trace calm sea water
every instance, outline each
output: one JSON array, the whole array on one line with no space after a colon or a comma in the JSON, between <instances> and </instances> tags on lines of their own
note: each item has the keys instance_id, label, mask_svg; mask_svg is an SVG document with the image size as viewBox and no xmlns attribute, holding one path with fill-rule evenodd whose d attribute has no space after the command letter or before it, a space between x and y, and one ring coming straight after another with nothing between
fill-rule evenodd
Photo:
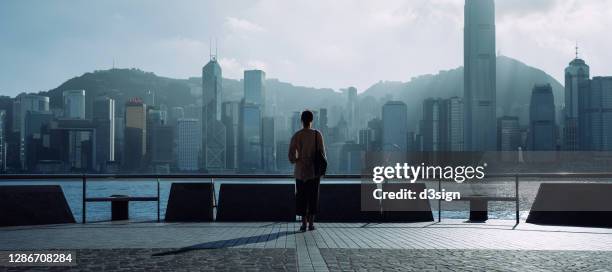
<instances>
[{"instance_id":1,"label":"calm sea water","mask_svg":"<svg viewBox=\"0 0 612 272\"><path fill-rule=\"evenodd\" d=\"M87 197L106 197L111 195L152 196L157 196L157 181L139 180L87 180ZM459 191L462 195L479 194L491 196L515 196L515 186L514 181L492 181L467 184L443 183L443 188L447 191ZM82 213L82 183L78 181L44 181L32 180L30 181L1 181L0 185L57 185L61 186L76 220L81 223ZM536 195L541 182L607 182L600 180L543 180L521 180L519 189L520 217L525 219ZM157 202L130 202L130 219L148 221L157 219ZM469 217L469 202L455 201L453 202L442 202L442 218L466 219ZM110 202L87 202L87 222L111 220ZM489 207L489 217L493 219L515 219L515 202L490 202ZM167 180L160 180L160 210L162 221L164 217L171 185L175 181ZM292 181L272 180L250 180L246 182L223 180L216 180L215 185L217 200L220 185L224 183L292 183ZM437 217L438 201L430 201L435 216ZM425 182L428 188L438 189L438 182ZM182 180L179 182L192 182Z\"/></svg>"}]
</instances>

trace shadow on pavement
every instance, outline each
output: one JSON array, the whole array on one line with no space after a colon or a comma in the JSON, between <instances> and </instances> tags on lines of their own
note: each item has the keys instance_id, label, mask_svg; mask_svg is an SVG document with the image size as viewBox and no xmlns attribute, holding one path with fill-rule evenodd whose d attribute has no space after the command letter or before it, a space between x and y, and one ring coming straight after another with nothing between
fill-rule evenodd
<instances>
[{"instance_id":1,"label":"shadow on pavement","mask_svg":"<svg viewBox=\"0 0 612 272\"><path fill-rule=\"evenodd\" d=\"M261 235L222 240L207 242L186 247L175 250L153 254L152 256L163 256L180 254L188 252L197 250L212 249L218 249L225 248L264 242L277 239L281 237L297 233L294 231L282 231L284 232L279 232Z\"/></svg>"}]
</instances>

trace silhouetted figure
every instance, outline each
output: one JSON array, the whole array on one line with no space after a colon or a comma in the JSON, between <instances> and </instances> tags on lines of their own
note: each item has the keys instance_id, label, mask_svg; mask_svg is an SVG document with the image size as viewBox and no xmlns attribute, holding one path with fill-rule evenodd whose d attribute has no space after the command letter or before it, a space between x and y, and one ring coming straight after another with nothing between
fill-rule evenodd
<instances>
[{"instance_id":1,"label":"silhouetted figure","mask_svg":"<svg viewBox=\"0 0 612 272\"><path fill-rule=\"evenodd\" d=\"M315 175L315 170L314 159L319 151L325 158L325 150L322 136L320 132L312 129L313 115L311 111L305 110L301 115L301 119L303 128L295 133L292 138L290 143L288 156L291 163L295 164L294 173L296 180L297 195L296 196L296 213L302 217L302 225L299 231L305 231L308 223L308 230L314 230L314 218L319 208L319 194L320 176Z\"/></svg>"}]
</instances>

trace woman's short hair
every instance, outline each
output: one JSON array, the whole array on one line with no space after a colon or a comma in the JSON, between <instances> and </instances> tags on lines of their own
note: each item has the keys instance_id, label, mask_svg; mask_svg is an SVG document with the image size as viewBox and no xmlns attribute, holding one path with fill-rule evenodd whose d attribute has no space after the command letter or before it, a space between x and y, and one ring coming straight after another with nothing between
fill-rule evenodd
<instances>
[{"instance_id":1,"label":"woman's short hair","mask_svg":"<svg viewBox=\"0 0 612 272\"><path fill-rule=\"evenodd\" d=\"M304 110L301 115L301 120L304 125L308 124L312 122L314 117L313 113L309 110Z\"/></svg>"}]
</instances>

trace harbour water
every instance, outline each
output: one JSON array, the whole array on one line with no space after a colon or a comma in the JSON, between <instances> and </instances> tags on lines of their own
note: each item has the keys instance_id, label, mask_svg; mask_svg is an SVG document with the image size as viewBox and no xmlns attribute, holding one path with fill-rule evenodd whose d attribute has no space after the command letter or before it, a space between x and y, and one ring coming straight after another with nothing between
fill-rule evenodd
<instances>
[{"instance_id":1,"label":"harbour water","mask_svg":"<svg viewBox=\"0 0 612 272\"><path fill-rule=\"evenodd\" d=\"M111 195L150 196L157 196L157 180L87 180L87 197L107 197ZM447 191L458 191L464 195L511 196L515 196L515 184L513 180L483 182L476 184L469 184L443 183L441 187ZM66 181L42 181L36 180L8 181L0 181L0 186L7 185L60 185L65 195L71 210L77 222L81 222L82 214L82 184L80 180ZM556 180L524 180L519 183L519 194L520 218L526 219L539 187L542 182L581 182L608 182L601 180ZM130 202L130 219L137 221L151 221L157 219L157 202ZM469 215L469 203L464 201L442 202L442 218L467 219ZM87 221L90 222L110 220L110 202L87 202ZM489 218L496 219L515 219L515 202L490 202L489 207ZM169 180L160 180L160 212L162 221L164 217L172 182L210 182L210 180L177 181ZM250 180L246 181L226 180L215 180L215 188L217 200L221 184L228 183L293 183L288 180ZM438 201L430 201L433 212L437 217ZM425 182L428 188L438 189L438 182ZM334 180L333 184L343 182Z\"/></svg>"}]
</instances>

